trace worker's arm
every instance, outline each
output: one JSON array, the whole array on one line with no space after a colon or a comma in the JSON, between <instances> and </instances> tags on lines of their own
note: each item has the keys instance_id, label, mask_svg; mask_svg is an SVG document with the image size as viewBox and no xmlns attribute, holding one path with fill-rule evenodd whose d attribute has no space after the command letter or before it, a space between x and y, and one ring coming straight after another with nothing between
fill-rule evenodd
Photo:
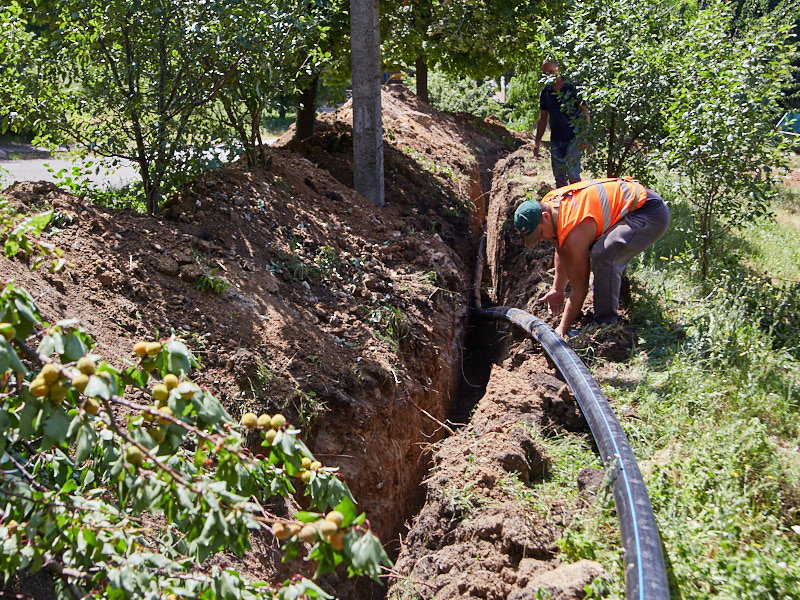
<instances>
[{"instance_id":1,"label":"worker's arm","mask_svg":"<svg viewBox=\"0 0 800 600\"><path fill-rule=\"evenodd\" d=\"M537 124L537 128L533 151L534 157L539 157L539 151L540 143L546 129L549 117L549 111L542 109L540 112L540 116Z\"/></svg>"},{"instance_id":2,"label":"worker's arm","mask_svg":"<svg viewBox=\"0 0 800 600\"><path fill-rule=\"evenodd\" d=\"M558 251L559 261L563 266L563 270L571 286L570 294L567 300L560 324L555 331L559 336L564 336L572 324L579 315L588 292L590 268L590 246L595 240L597 232L597 226L593 220L587 219L578 225L569 233ZM557 277L559 269L555 270ZM554 279L554 289L556 283Z\"/></svg>"},{"instance_id":3,"label":"worker's arm","mask_svg":"<svg viewBox=\"0 0 800 600\"><path fill-rule=\"evenodd\" d=\"M558 248L556 248L554 259L555 272L552 286L549 292L540 298L538 302L544 302L548 303L551 315L560 315L564 307L565 291L568 281L564 263L559 254Z\"/></svg>"}]
</instances>

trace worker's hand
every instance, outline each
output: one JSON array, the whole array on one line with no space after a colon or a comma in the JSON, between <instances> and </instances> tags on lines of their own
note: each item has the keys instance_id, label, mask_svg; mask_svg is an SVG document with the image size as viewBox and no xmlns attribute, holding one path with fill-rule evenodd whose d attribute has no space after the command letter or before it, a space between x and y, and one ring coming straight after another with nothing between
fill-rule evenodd
<instances>
[{"instance_id":1,"label":"worker's hand","mask_svg":"<svg viewBox=\"0 0 800 600\"><path fill-rule=\"evenodd\" d=\"M567 332L566 330L562 330L562 326L558 326L554 331L556 335L557 335L562 338L566 338L567 336Z\"/></svg>"},{"instance_id":2,"label":"worker's hand","mask_svg":"<svg viewBox=\"0 0 800 600\"><path fill-rule=\"evenodd\" d=\"M540 144L537 140L534 144L533 150L533 154L536 158L540 158Z\"/></svg>"},{"instance_id":3,"label":"worker's hand","mask_svg":"<svg viewBox=\"0 0 800 600\"><path fill-rule=\"evenodd\" d=\"M546 302L548 303L551 315L558 315L563 311L565 298L565 293L552 289L550 291L539 299L539 302Z\"/></svg>"}]
</instances>

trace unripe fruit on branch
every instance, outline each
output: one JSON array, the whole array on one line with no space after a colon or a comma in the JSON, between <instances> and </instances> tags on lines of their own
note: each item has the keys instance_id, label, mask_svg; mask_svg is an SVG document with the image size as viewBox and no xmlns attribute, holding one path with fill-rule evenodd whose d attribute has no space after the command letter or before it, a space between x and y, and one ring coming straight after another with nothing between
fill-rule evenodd
<instances>
[{"instance_id":1,"label":"unripe fruit on branch","mask_svg":"<svg viewBox=\"0 0 800 600\"><path fill-rule=\"evenodd\" d=\"M291 529L287 526L281 523L275 523L272 527L272 533L277 539L282 540L287 539L292 536Z\"/></svg>"},{"instance_id":2,"label":"unripe fruit on branch","mask_svg":"<svg viewBox=\"0 0 800 600\"><path fill-rule=\"evenodd\" d=\"M143 341L139 341L134 346L134 352L137 356L142 357L146 356L147 342Z\"/></svg>"},{"instance_id":3,"label":"unripe fruit on branch","mask_svg":"<svg viewBox=\"0 0 800 600\"><path fill-rule=\"evenodd\" d=\"M301 464L304 469L308 469L311 465L312 461L311 459L307 457L303 457L301 461Z\"/></svg>"},{"instance_id":4,"label":"unripe fruit on branch","mask_svg":"<svg viewBox=\"0 0 800 600\"><path fill-rule=\"evenodd\" d=\"M273 429L279 429L286 421L285 417L281 414L276 414L271 418L271 422L270 424Z\"/></svg>"},{"instance_id":5,"label":"unripe fruit on branch","mask_svg":"<svg viewBox=\"0 0 800 600\"><path fill-rule=\"evenodd\" d=\"M326 520L321 520L316 523L318 528L321 535L326 536L332 535L334 533L339 529L336 524L330 521Z\"/></svg>"},{"instance_id":6,"label":"unripe fruit on branch","mask_svg":"<svg viewBox=\"0 0 800 600\"><path fill-rule=\"evenodd\" d=\"M146 352L147 356L154 357L160 352L162 347L161 343L157 342L150 342L146 344Z\"/></svg>"},{"instance_id":7,"label":"unripe fruit on branch","mask_svg":"<svg viewBox=\"0 0 800 600\"><path fill-rule=\"evenodd\" d=\"M173 389L178 386L179 381L177 376L171 373L165 375L163 382L167 389L169 390Z\"/></svg>"},{"instance_id":8,"label":"unripe fruit on branch","mask_svg":"<svg viewBox=\"0 0 800 600\"><path fill-rule=\"evenodd\" d=\"M89 376L85 374L81 373L73 378L72 383L73 387L77 390L82 393L85 389L89 382Z\"/></svg>"},{"instance_id":9,"label":"unripe fruit on branch","mask_svg":"<svg viewBox=\"0 0 800 600\"><path fill-rule=\"evenodd\" d=\"M56 404L61 404L66 396L68 389L62 381L58 380L50 386L49 395L50 399Z\"/></svg>"},{"instance_id":10,"label":"unripe fruit on branch","mask_svg":"<svg viewBox=\"0 0 800 600\"><path fill-rule=\"evenodd\" d=\"M36 397L42 397L46 396L49 392L49 385L45 382L46 381L38 376L31 381L29 388L31 394Z\"/></svg>"},{"instance_id":11,"label":"unripe fruit on branch","mask_svg":"<svg viewBox=\"0 0 800 600\"><path fill-rule=\"evenodd\" d=\"M151 357L143 357L140 363L141 368L147 371L151 371L156 369L157 365L156 360Z\"/></svg>"},{"instance_id":12,"label":"unripe fruit on branch","mask_svg":"<svg viewBox=\"0 0 800 600\"><path fill-rule=\"evenodd\" d=\"M300 475L300 477L303 482L308 483L311 481L313 475L313 471L309 470L303 470Z\"/></svg>"},{"instance_id":13,"label":"unripe fruit on branch","mask_svg":"<svg viewBox=\"0 0 800 600\"><path fill-rule=\"evenodd\" d=\"M310 466L309 469L313 471L316 471L322 468L322 463L318 461L313 461Z\"/></svg>"},{"instance_id":14,"label":"unripe fruit on branch","mask_svg":"<svg viewBox=\"0 0 800 600\"><path fill-rule=\"evenodd\" d=\"M298 536L303 542L311 543L317 539L317 528L312 524L308 524L303 526Z\"/></svg>"},{"instance_id":15,"label":"unripe fruit on branch","mask_svg":"<svg viewBox=\"0 0 800 600\"><path fill-rule=\"evenodd\" d=\"M332 548L337 551L341 551L343 548L343 543L345 535L345 531L339 531L330 536L329 540Z\"/></svg>"},{"instance_id":16,"label":"unripe fruit on branch","mask_svg":"<svg viewBox=\"0 0 800 600\"><path fill-rule=\"evenodd\" d=\"M265 443L268 445L272 445L277 435L277 433L274 429L270 429L265 432L264 437Z\"/></svg>"},{"instance_id":17,"label":"unripe fruit on branch","mask_svg":"<svg viewBox=\"0 0 800 600\"><path fill-rule=\"evenodd\" d=\"M296 523L292 523L288 525L291 535L298 535L302 528L300 524Z\"/></svg>"},{"instance_id":18,"label":"unripe fruit on branch","mask_svg":"<svg viewBox=\"0 0 800 600\"><path fill-rule=\"evenodd\" d=\"M144 411L143 409L142 414L143 416L145 421L151 422L155 420L156 416L151 413L152 412ZM158 411L159 407L157 404L154 404L149 407L152 411Z\"/></svg>"},{"instance_id":19,"label":"unripe fruit on branch","mask_svg":"<svg viewBox=\"0 0 800 600\"><path fill-rule=\"evenodd\" d=\"M168 406L163 406L158 408L158 411L163 414L169 416L173 416L173 410ZM160 424L165 425L169 424L171 421L170 419L159 417L158 421Z\"/></svg>"},{"instance_id":20,"label":"unripe fruit on branch","mask_svg":"<svg viewBox=\"0 0 800 600\"><path fill-rule=\"evenodd\" d=\"M242 418L241 423L244 427L248 429L255 429L258 423L258 419L256 415L251 412L246 412Z\"/></svg>"},{"instance_id":21,"label":"unripe fruit on branch","mask_svg":"<svg viewBox=\"0 0 800 600\"><path fill-rule=\"evenodd\" d=\"M143 460L144 456L140 448L132 445L126 449L126 461L135 466L140 464Z\"/></svg>"},{"instance_id":22,"label":"unripe fruit on branch","mask_svg":"<svg viewBox=\"0 0 800 600\"><path fill-rule=\"evenodd\" d=\"M332 510L325 516L325 520L331 522L335 524L337 528L341 527L344 520L344 515L340 511Z\"/></svg>"},{"instance_id":23,"label":"unripe fruit on branch","mask_svg":"<svg viewBox=\"0 0 800 600\"><path fill-rule=\"evenodd\" d=\"M82 373L86 375L90 375L95 373L96 368L96 364L92 359L87 356L83 356L78 360L77 365L78 370Z\"/></svg>"},{"instance_id":24,"label":"unripe fruit on branch","mask_svg":"<svg viewBox=\"0 0 800 600\"><path fill-rule=\"evenodd\" d=\"M10 323L2 322L4 323L0 323L0 333L7 341L11 341L16 335L16 331L13 325Z\"/></svg>"},{"instance_id":25,"label":"unripe fruit on branch","mask_svg":"<svg viewBox=\"0 0 800 600\"><path fill-rule=\"evenodd\" d=\"M169 390L165 384L156 384L153 388L152 395L155 400L159 402L163 402L167 400L169 396Z\"/></svg>"},{"instance_id":26,"label":"unripe fruit on branch","mask_svg":"<svg viewBox=\"0 0 800 600\"><path fill-rule=\"evenodd\" d=\"M166 433L162 427L158 426L152 428L148 430L150 437L157 443L155 444L160 444L164 441Z\"/></svg>"},{"instance_id":27,"label":"unripe fruit on branch","mask_svg":"<svg viewBox=\"0 0 800 600\"><path fill-rule=\"evenodd\" d=\"M258 415L258 422L257 420L258 427L263 428L269 428L271 425L271 416L266 414Z\"/></svg>"},{"instance_id":28,"label":"unripe fruit on branch","mask_svg":"<svg viewBox=\"0 0 800 600\"><path fill-rule=\"evenodd\" d=\"M44 365L41 371L38 376L42 378L47 385L51 385L57 381L59 377L60 372L57 366L51 363L49 363Z\"/></svg>"},{"instance_id":29,"label":"unripe fruit on branch","mask_svg":"<svg viewBox=\"0 0 800 600\"><path fill-rule=\"evenodd\" d=\"M88 414L93 415L97 415L99 411L100 405L96 399L92 398L88 398L84 405L84 409Z\"/></svg>"}]
</instances>

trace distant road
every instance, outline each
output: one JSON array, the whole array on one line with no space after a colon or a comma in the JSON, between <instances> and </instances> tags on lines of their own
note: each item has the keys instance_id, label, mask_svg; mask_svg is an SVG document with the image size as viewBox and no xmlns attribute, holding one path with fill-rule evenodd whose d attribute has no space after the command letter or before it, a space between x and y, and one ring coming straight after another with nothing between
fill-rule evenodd
<instances>
[{"instance_id":1,"label":"distant road","mask_svg":"<svg viewBox=\"0 0 800 600\"><path fill-rule=\"evenodd\" d=\"M20 158L12 160L7 159L7 155L20 154L30 156L47 154L30 146L11 144L0 144L0 190L4 189L16 181L43 181L59 183L54 174L49 171L47 165L57 173L62 169L67 169L67 174L71 174L72 166L81 166L93 159L87 159L80 161L50 157ZM88 177L89 181L97 186L104 187L119 188L131 182L139 179L138 167L133 163L125 164L113 171L107 172L101 168L97 174L93 169L104 160L95 158L91 173ZM272 144L278 137L265 138L266 144Z\"/></svg>"},{"instance_id":2,"label":"distant road","mask_svg":"<svg viewBox=\"0 0 800 600\"><path fill-rule=\"evenodd\" d=\"M62 169L67 169L67 174L71 173L72 168L76 165L81 166L88 161L75 161L50 157L52 158L45 158L6 160L0 160L0 189L4 189L16 181L45 181L59 183L54 174L47 169L46 164L57 173ZM112 172L107 172L101 168L98 173L94 173L94 167L88 178L94 184L103 187L111 187L118 188L138 178L138 171L133 165L125 165ZM95 167L99 161L95 160Z\"/></svg>"}]
</instances>

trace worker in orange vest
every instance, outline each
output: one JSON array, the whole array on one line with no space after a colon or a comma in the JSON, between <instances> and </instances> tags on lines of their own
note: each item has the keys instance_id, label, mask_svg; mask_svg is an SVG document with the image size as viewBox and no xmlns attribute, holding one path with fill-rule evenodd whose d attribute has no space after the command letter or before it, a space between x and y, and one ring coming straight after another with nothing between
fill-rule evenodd
<instances>
[{"instance_id":1,"label":"worker in orange vest","mask_svg":"<svg viewBox=\"0 0 800 600\"><path fill-rule=\"evenodd\" d=\"M514 224L523 236L526 247L536 245L540 239L552 239L556 247L554 279L551 290L538 300L548 304L552 314L562 314L561 321L555 332L563 337L580 313L588 291L590 270L594 277L594 321L599 324L616 323L622 275L632 257L649 247L662 236L668 227L670 216L668 208L659 194L628 177L609 179L586 180L553 190L540 201L524 201L515 211ZM568 282L572 288L565 304L565 292Z\"/></svg>"}]
</instances>

